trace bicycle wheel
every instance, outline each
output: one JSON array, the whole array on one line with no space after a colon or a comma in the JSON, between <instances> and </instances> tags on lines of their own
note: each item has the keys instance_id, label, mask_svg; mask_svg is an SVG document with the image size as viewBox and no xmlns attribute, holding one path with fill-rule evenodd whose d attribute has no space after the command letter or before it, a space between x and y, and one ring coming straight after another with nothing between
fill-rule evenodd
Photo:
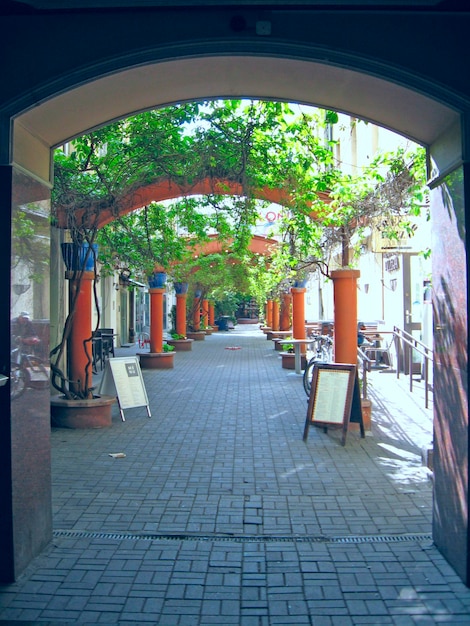
<instances>
[{"instance_id":1,"label":"bicycle wheel","mask_svg":"<svg viewBox=\"0 0 470 626\"><path fill-rule=\"evenodd\" d=\"M21 396L24 392L26 388L26 382L23 370L16 364L11 364L10 385L10 393L11 399L15 399Z\"/></svg>"},{"instance_id":2,"label":"bicycle wheel","mask_svg":"<svg viewBox=\"0 0 470 626\"><path fill-rule=\"evenodd\" d=\"M316 360L312 358L308 363L304 371L303 378L303 384L305 392L308 397L310 396L311 385L314 366L315 368Z\"/></svg>"}]
</instances>

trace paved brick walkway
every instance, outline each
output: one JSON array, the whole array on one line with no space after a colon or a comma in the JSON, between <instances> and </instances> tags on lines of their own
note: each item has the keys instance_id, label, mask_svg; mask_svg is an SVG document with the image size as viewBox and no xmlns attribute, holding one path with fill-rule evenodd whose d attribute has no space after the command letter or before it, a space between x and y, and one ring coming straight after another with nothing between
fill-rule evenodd
<instances>
[{"instance_id":1,"label":"paved brick walkway","mask_svg":"<svg viewBox=\"0 0 470 626\"><path fill-rule=\"evenodd\" d=\"M430 417L403 394L401 404L384 401L387 388L396 400L395 376L374 374L371 391L374 402L374 429L365 439L350 431L345 448L340 445L340 432L310 428L308 443L301 441L307 404L300 377L280 367L279 354L255 326L239 326L235 331L215 334L193 345L192 353L176 353L174 370L143 372L153 417L148 418L144 408L128 410L122 423L116 406L112 428L101 430L52 430L54 541L15 584L0 587L0 623L82 624L235 625L247 626L284 625L437 624L470 624L470 590L464 586L430 540L432 486L429 473L421 464L421 448L431 436ZM112 459L109 453L124 452L126 458ZM119 350L119 355L135 353L132 348Z\"/></svg>"}]
</instances>

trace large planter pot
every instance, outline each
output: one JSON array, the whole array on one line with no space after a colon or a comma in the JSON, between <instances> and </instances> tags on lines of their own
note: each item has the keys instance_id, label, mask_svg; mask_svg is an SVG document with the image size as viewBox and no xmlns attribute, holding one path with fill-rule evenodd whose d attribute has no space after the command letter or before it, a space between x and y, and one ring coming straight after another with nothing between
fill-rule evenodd
<instances>
[{"instance_id":1,"label":"large planter pot","mask_svg":"<svg viewBox=\"0 0 470 626\"><path fill-rule=\"evenodd\" d=\"M253 318L237 318L237 323L240 324L258 324L259 322L259 318L257 317Z\"/></svg>"},{"instance_id":2,"label":"large planter pot","mask_svg":"<svg viewBox=\"0 0 470 626\"><path fill-rule=\"evenodd\" d=\"M176 352L191 351L192 347L193 339L189 338L184 339L170 339L166 340L166 343L171 346L173 346Z\"/></svg>"},{"instance_id":3,"label":"large planter pot","mask_svg":"<svg viewBox=\"0 0 470 626\"><path fill-rule=\"evenodd\" d=\"M78 244L70 242L61 243L61 251L64 262L68 271L94 271L94 258L98 253L98 245L93 243L92 247L95 253L93 254L92 250L88 255L89 243Z\"/></svg>"},{"instance_id":4,"label":"large planter pot","mask_svg":"<svg viewBox=\"0 0 470 626\"><path fill-rule=\"evenodd\" d=\"M109 427L112 423L112 406L116 401L115 396L101 395L90 399L78 400L69 400L62 396L53 396L51 399L51 421L53 426L57 427L75 429L95 429Z\"/></svg>"},{"instance_id":5,"label":"large planter pot","mask_svg":"<svg viewBox=\"0 0 470 626\"><path fill-rule=\"evenodd\" d=\"M161 288L165 287L167 279L167 274L164 272L157 272L148 277L148 282L149 288Z\"/></svg>"},{"instance_id":6,"label":"large planter pot","mask_svg":"<svg viewBox=\"0 0 470 626\"><path fill-rule=\"evenodd\" d=\"M362 414L364 429L367 433L371 431L371 422L372 404L370 400L368 399L361 398L361 404ZM355 432L359 432L360 428L359 423L355 422L349 422L349 430Z\"/></svg>"},{"instance_id":7,"label":"large planter pot","mask_svg":"<svg viewBox=\"0 0 470 626\"><path fill-rule=\"evenodd\" d=\"M291 370L295 370L295 353L284 352L281 354L282 362L282 368ZM306 356L302 354L301 357L301 368L304 370L307 364L307 360Z\"/></svg>"},{"instance_id":8,"label":"large planter pot","mask_svg":"<svg viewBox=\"0 0 470 626\"><path fill-rule=\"evenodd\" d=\"M371 431L371 420L372 404L370 400L366 399L361 399L362 414L364 427L365 431Z\"/></svg>"},{"instance_id":9,"label":"large planter pot","mask_svg":"<svg viewBox=\"0 0 470 626\"><path fill-rule=\"evenodd\" d=\"M182 294L186 294L188 291L189 284L186 282L175 282L173 286L174 286L175 293L179 295Z\"/></svg>"},{"instance_id":10,"label":"large planter pot","mask_svg":"<svg viewBox=\"0 0 470 626\"><path fill-rule=\"evenodd\" d=\"M202 341L204 340L206 335L205 331L192 331L187 333L187 337L195 341Z\"/></svg>"},{"instance_id":11,"label":"large planter pot","mask_svg":"<svg viewBox=\"0 0 470 626\"><path fill-rule=\"evenodd\" d=\"M136 353L139 357L141 369L172 369L174 366L174 352L169 352L153 353L147 352L149 353Z\"/></svg>"}]
</instances>

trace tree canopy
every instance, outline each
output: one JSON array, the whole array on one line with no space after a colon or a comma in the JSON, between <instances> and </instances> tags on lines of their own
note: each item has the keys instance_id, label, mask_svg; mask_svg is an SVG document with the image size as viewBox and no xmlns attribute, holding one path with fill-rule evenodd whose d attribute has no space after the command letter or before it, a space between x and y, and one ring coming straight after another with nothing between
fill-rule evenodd
<instances>
[{"instance_id":1,"label":"tree canopy","mask_svg":"<svg viewBox=\"0 0 470 626\"><path fill-rule=\"evenodd\" d=\"M66 215L66 224L75 239L94 239L102 211L111 211L114 221L99 229L100 257L106 272L126 265L135 273L148 274L155 265L201 272L201 260L195 260L190 245L205 241L211 232L230 243L230 250L240 264L250 269L244 274L254 281L257 291L262 284L267 289L301 271L321 270L328 274L328 263L339 246L343 246L343 265L351 261L346 253L351 236L380 215L392 236L407 225L407 216L422 209L424 189L424 150L400 150L390 154L379 154L365 169L354 175L344 173L334 155L335 141L329 139L328 128L338 123L338 114L332 111L300 108L286 103L232 100L181 104L145 112L102 128L75 140L69 151L56 150L53 215ZM262 205L259 191L264 189L279 190L284 198L279 243L269 262L255 263L248 251L248 245ZM125 203L144 186L163 180L171 181L189 190L188 196L164 204L151 202L127 215ZM230 199L219 193L189 197L191 186L203 179L238 183L242 193ZM214 259L212 267L220 267L218 259Z\"/></svg>"}]
</instances>

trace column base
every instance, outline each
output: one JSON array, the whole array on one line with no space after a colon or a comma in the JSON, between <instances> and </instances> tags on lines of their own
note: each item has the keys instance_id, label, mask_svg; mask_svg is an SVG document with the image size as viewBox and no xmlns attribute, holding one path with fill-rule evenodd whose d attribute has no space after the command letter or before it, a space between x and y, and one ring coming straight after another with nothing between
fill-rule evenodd
<instances>
[{"instance_id":1,"label":"column base","mask_svg":"<svg viewBox=\"0 0 470 626\"><path fill-rule=\"evenodd\" d=\"M187 337L195 341L202 341L204 340L206 335L205 331L193 331L187 333Z\"/></svg>"},{"instance_id":2,"label":"column base","mask_svg":"<svg viewBox=\"0 0 470 626\"><path fill-rule=\"evenodd\" d=\"M166 343L171 346L173 346L176 352L181 351L181 352L186 351L191 351L192 347L193 339L188 338L186 339L170 339L166 340Z\"/></svg>"},{"instance_id":3,"label":"column base","mask_svg":"<svg viewBox=\"0 0 470 626\"><path fill-rule=\"evenodd\" d=\"M69 400L62 396L53 396L51 399L51 421L53 426L62 428L79 429L105 428L111 426L112 422L112 416L111 409L116 400L115 396L102 395L90 399L76 400Z\"/></svg>"},{"instance_id":4,"label":"column base","mask_svg":"<svg viewBox=\"0 0 470 626\"><path fill-rule=\"evenodd\" d=\"M174 366L174 352L162 352L160 353L137 353L137 356L139 356L140 365L142 369L172 369Z\"/></svg>"},{"instance_id":5,"label":"column base","mask_svg":"<svg viewBox=\"0 0 470 626\"><path fill-rule=\"evenodd\" d=\"M295 370L295 353L281 353L282 363L282 368L285 369ZM305 355L301 355L301 369L305 369L307 364L307 360Z\"/></svg>"}]
</instances>

